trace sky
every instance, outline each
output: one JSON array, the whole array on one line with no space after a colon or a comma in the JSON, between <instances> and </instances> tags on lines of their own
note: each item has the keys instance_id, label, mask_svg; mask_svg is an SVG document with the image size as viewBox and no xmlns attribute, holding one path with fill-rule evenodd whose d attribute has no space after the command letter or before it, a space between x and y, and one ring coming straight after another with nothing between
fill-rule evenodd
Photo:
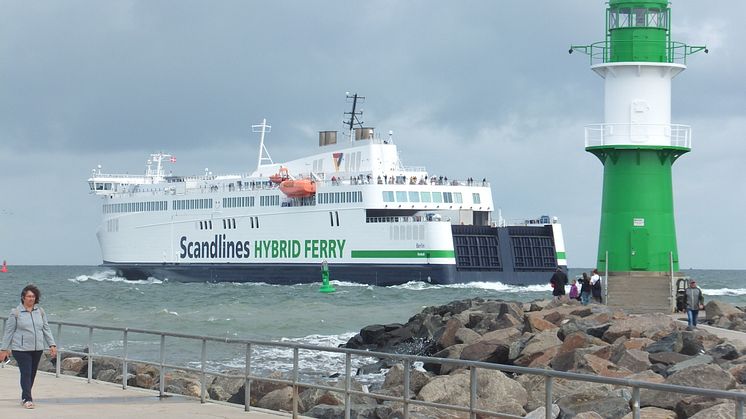
<instances>
[{"instance_id":1,"label":"sky","mask_svg":"<svg viewBox=\"0 0 746 419\"><path fill-rule=\"evenodd\" d=\"M590 70L588 56L567 53L570 45L603 41L605 4L601 1L446 0L302 1L75 0L26 2L0 0L0 258L11 264L100 264L101 256L95 234L100 221L100 201L89 194L87 180L96 164L113 173L143 173L148 154L161 150L178 156L174 174L246 172L256 166L258 140L250 126L266 118L273 127L265 143L275 161L291 160L317 151L317 130L341 130L346 91L365 95L363 121L381 132L393 131L404 164L453 178L486 178L492 183L494 202L507 220L556 215L563 224L569 267L592 267L595 263L600 218L603 166L593 155L584 151L584 125L603 122L603 80ZM674 164L674 203L681 268L746 269L746 192L743 162L746 155L746 84L743 77L746 1L679 1L672 3L672 39L690 44L708 46L709 52L688 57L688 69L673 80L672 122L693 126L692 151Z\"/></svg>"}]
</instances>

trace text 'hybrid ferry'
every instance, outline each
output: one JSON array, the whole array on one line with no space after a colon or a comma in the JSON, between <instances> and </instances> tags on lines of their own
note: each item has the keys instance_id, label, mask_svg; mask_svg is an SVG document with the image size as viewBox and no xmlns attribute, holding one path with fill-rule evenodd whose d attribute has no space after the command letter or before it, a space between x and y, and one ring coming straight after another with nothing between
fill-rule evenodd
<instances>
[{"instance_id":1,"label":"text 'hybrid ferry'","mask_svg":"<svg viewBox=\"0 0 746 419\"><path fill-rule=\"evenodd\" d=\"M155 278L186 282L259 282L278 284L319 282L321 262L327 261L332 279L375 285L392 285L415 281L443 284L483 281L516 284L546 283L552 270L567 267L561 226L555 217L544 216L507 224L495 209L490 185L484 178L459 180L429 174L424 167L403 166L391 133L382 138L360 122L357 106L362 97L348 94L352 107L346 127L350 137L338 139L336 130L319 132L319 150L309 156L280 163L271 160L264 143L269 127L265 121L252 127L261 135L256 170L248 174L187 176L165 175L164 164L176 160L164 153L151 154L144 175L106 174L95 168L89 182L90 190L101 199L102 221L97 232L104 263L129 280Z\"/></svg>"}]
</instances>

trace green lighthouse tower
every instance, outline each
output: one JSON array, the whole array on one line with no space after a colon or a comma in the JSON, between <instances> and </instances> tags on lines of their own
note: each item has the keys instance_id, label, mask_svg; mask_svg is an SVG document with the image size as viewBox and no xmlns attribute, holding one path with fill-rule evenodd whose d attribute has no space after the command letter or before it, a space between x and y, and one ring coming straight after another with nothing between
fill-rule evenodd
<instances>
[{"instance_id":1,"label":"green lighthouse tower","mask_svg":"<svg viewBox=\"0 0 746 419\"><path fill-rule=\"evenodd\" d=\"M607 279L608 304L629 307L631 302L642 311L652 311L673 306L673 286L679 267L674 218L671 167L676 160L691 149L691 130L689 126L671 123L671 80L685 69L687 56L706 49L702 46L691 46L670 40L671 13L668 0L610 0L606 13L606 35L604 41L584 46L572 46L569 52L580 51L590 56L592 70L604 79L604 123L587 126L585 130L585 149L599 159L604 167L602 207L597 266ZM651 296L651 303L639 301L641 291ZM637 300L628 301L626 290L634 291Z\"/></svg>"}]
</instances>

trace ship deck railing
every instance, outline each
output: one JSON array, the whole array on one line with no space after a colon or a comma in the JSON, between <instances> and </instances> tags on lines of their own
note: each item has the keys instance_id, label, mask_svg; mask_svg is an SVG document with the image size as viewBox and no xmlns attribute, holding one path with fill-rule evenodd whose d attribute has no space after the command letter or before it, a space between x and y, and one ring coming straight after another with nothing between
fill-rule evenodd
<instances>
[{"instance_id":1,"label":"ship deck railing","mask_svg":"<svg viewBox=\"0 0 746 419\"><path fill-rule=\"evenodd\" d=\"M381 217L366 217L366 223L411 223L434 222L451 222L447 219L438 219L437 217L419 216L383 216Z\"/></svg>"},{"instance_id":2,"label":"ship deck railing","mask_svg":"<svg viewBox=\"0 0 746 419\"><path fill-rule=\"evenodd\" d=\"M56 321L49 321L50 325L55 326L58 346L55 376L60 377L63 354L84 357L87 362L87 382L93 382L94 361L114 358L121 363L122 389L128 388L128 363L137 363L158 368L159 396L166 396L166 371L180 370L198 374L200 382L200 401L205 404L208 399L207 390L208 376L244 380L244 411L250 411L250 394L252 381L282 384L292 387L292 417L299 417L299 388L311 388L343 394L344 398L345 418L351 418L352 396L361 396L383 401L392 401L402 403L406 418L411 406L423 406L452 411L469 413L471 417L479 415L519 418L519 416L483 409L478 406L479 379L478 372L482 370L500 371L504 373L538 376L544 379L544 407L548 418L555 402L554 380L564 380L612 385L631 389L630 405L634 419L640 417L640 393L643 389L732 400L735 404L735 418L743 418L746 393L701 388L533 368L474 361L388 353L286 342L208 336L140 329ZM410 389L411 368L425 363L454 366L468 370L470 398L467 406L414 400ZM375 358L389 360L403 365L403 388L401 396L391 396L352 389L353 365L363 365ZM322 358L340 360L338 367L345 370L339 376L345 387L337 387L302 374L301 362ZM216 369L212 356L221 345L231 345L241 354L244 361L239 373L228 374ZM149 338L151 343L158 346L158 360L139 359L128 351L134 335ZM257 348L270 348L291 353L287 364L273 354L271 359L259 360ZM176 347L181 351L194 350L193 366L173 363L173 352ZM110 340L103 344L94 338L108 335ZM269 374L276 371L281 373L280 379ZM107 348L109 353L100 353L97 348ZM270 367L260 362L273 361ZM4 327L8 317L1 317ZM331 369L335 366L331 362L327 362ZM112 344L111 333L116 336ZM83 346L85 350L74 350Z\"/></svg>"},{"instance_id":3,"label":"ship deck railing","mask_svg":"<svg viewBox=\"0 0 746 419\"><path fill-rule=\"evenodd\" d=\"M368 185L400 185L443 186L490 187L490 183L486 180L462 179L449 179L445 177L423 177L389 176L378 178L369 178L365 175L348 178L340 178L316 180L317 187L330 187ZM216 179L212 177L187 177L181 178L194 184L188 185L183 189L187 194L192 193L208 194L218 192L233 192L278 190L280 186L265 179L261 180L249 178L235 179ZM153 195L181 195L176 188L176 183L168 183L166 187L162 188L143 189L140 185L131 185L125 190L106 190L107 194L132 196L143 193L149 192ZM143 184L147 187L152 184ZM193 183L197 180L201 183Z\"/></svg>"}]
</instances>

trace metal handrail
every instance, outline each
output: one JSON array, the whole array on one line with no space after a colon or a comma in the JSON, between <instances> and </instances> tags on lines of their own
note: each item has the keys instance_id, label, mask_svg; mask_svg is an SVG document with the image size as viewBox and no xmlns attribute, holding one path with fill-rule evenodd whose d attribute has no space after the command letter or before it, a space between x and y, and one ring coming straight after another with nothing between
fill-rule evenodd
<instances>
[{"instance_id":1,"label":"metal handrail","mask_svg":"<svg viewBox=\"0 0 746 419\"><path fill-rule=\"evenodd\" d=\"M350 417L351 396L356 395L385 400L397 401L404 404L404 417L408 417L409 406L418 405L470 413L473 418L476 414L493 415L509 418L519 418L512 415L476 408L476 396L478 389L477 370L482 369L541 376L545 378L545 409L547 418L551 418L551 406L553 402L553 378L632 387L632 400L633 418L640 418L640 389L644 389L704 396L734 400L736 418L743 419L744 405L746 401L746 393L690 387L584 374L465 360L376 352L354 349L327 347L297 343L247 339L225 338L133 328L129 328L56 321L49 321L53 325L57 325L57 341L56 378L60 375L63 337L62 326L88 329L88 353L63 350L68 353L88 356L88 382L92 381L93 357L121 359L123 367L122 386L127 388L127 362L135 362L159 367L159 396L165 396L165 373L167 368L194 372L199 374L202 387L200 402L206 403L206 375L230 378L243 378L245 387L245 411L250 411L250 385L253 380L291 385L293 389L293 417L298 417L298 385L345 394L345 419ZM415 362L424 362L468 368L470 376L470 402L468 407L439 403L427 402L409 398L410 365ZM352 374L351 359L353 355L369 358L391 359L404 362L404 388L402 398L352 390L351 385ZM299 377L299 353L300 349L313 351L345 354L345 384L344 389L314 383L302 382ZM251 374L252 350L254 346L268 346L293 349L292 379L278 379ZM245 375L235 375L207 371L208 347L207 342L245 345ZM189 339L202 342L200 368L175 365L166 363L166 337ZM129 332L160 336L159 362L132 359L128 357L127 345ZM123 332L123 357L93 353L93 340L94 330ZM3 330L8 318L0 316L3 321Z\"/></svg>"},{"instance_id":2,"label":"metal handrail","mask_svg":"<svg viewBox=\"0 0 746 419\"><path fill-rule=\"evenodd\" d=\"M585 126L585 148L591 147L613 145L647 145L648 141L652 145L662 145L676 147L691 148L691 126L679 124L651 124L629 123L604 123L602 124L593 124Z\"/></svg>"}]
</instances>

